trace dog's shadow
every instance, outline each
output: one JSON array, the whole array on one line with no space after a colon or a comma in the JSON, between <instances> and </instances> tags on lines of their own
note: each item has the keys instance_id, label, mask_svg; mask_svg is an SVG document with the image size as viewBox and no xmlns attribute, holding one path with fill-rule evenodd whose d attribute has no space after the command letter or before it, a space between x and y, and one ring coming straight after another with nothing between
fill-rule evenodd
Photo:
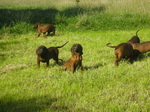
<instances>
[{"instance_id":1,"label":"dog's shadow","mask_svg":"<svg viewBox=\"0 0 150 112\"><path fill-rule=\"evenodd\" d=\"M49 36L53 37L54 36L58 36L55 34L56 35L52 34L47 34L47 36Z\"/></svg>"},{"instance_id":2,"label":"dog's shadow","mask_svg":"<svg viewBox=\"0 0 150 112\"><path fill-rule=\"evenodd\" d=\"M92 66L83 66L84 71L85 70L96 69L98 69L100 67L102 67L106 65L106 63L100 64L102 63L98 63Z\"/></svg>"},{"instance_id":3,"label":"dog's shadow","mask_svg":"<svg viewBox=\"0 0 150 112\"><path fill-rule=\"evenodd\" d=\"M140 61L146 58L150 58L150 53L146 53L144 54L140 54L135 61Z\"/></svg>"}]
</instances>

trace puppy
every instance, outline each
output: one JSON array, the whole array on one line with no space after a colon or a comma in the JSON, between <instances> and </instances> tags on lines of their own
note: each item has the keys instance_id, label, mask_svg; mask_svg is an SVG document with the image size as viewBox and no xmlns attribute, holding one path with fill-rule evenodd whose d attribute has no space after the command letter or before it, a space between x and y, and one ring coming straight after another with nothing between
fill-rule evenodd
<instances>
[{"instance_id":1,"label":"puppy","mask_svg":"<svg viewBox=\"0 0 150 112\"><path fill-rule=\"evenodd\" d=\"M44 46L43 45L38 47L36 50L37 58L37 64L39 68L40 66L40 62L46 63L47 68L49 65L49 61L50 59L54 59L57 64L58 64L58 60L61 60L62 62L62 59L58 59L58 57L59 53L58 48L61 48L69 42L69 41L64 44L64 45L56 47L51 47L47 48Z\"/></svg>"},{"instance_id":2,"label":"puppy","mask_svg":"<svg viewBox=\"0 0 150 112\"><path fill-rule=\"evenodd\" d=\"M74 52L74 53L71 58L67 61L63 68L63 70L70 69L71 69L71 70L73 74L78 66L80 70L83 71L82 62L82 55L80 53Z\"/></svg>"},{"instance_id":3,"label":"puppy","mask_svg":"<svg viewBox=\"0 0 150 112\"><path fill-rule=\"evenodd\" d=\"M136 32L136 35L132 37L129 41L126 42L128 43L140 43L140 39L137 34L139 30Z\"/></svg>"},{"instance_id":4,"label":"puppy","mask_svg":"<svg viewBox=\"0 0 150 112\"><path fill-rule=\"evenodd\" d=\"M47 35L48 35L52 32L54 36L55 34L55 26L51 24L42 25L40 24L35 24L33 28L36 29L38 29L38 38L41 34L42 33L43 33L43 37L47 38L46 37L46 32L48 32Z\"/></svg>"},{"instance_id":5,"label":"puppy","mask_svg":"<svg viewBox=\"0 0 150 112\"><path fill-rule=\"evenodd\" d=\"M70 50L71 50L72 55L74 55L74 53L79 53L81 56L83 53L82 49L83 51L83 49L81 45L82 44L73 44Z\"/></svg>"},{"instance_id":6,"label":"puppy","mask_svg":"<svg viewBox=\"0 0 150 112\"><path fill-rule=\"evenodd\" d=\"M131 44L133 47L133 49L137 50L141 53L145 53L149 51L150 51L150 41L145 41L147 42L139 43L131 43Z\"/></svg>"},{"instance_id":7,"label":"puppy","mask_svg":"<svg viewBox=\"0 0 150 112\"><path fill-rule=\"evenodd\" d=\"M133 55L133 48L131 44L127 43L122 43L117 46L108 46L110 43L106 44L106 46L110 47L111 48L115 48L115 49L114 53L116 57L115 64L117 67L119 64L119 62L122 61L120 60L124 58L128 60L132 63L133 59L132 61Z\"/></svg>"}]
</instances>

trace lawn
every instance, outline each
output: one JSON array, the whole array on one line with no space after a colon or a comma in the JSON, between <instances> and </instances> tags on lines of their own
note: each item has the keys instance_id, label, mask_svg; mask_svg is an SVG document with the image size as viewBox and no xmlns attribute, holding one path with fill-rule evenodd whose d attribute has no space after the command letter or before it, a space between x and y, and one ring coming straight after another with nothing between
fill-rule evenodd
<instances>
[{"instance_id":1,"label":"lawn","mask_svg":"<svg viewBox=\"0 0 150 112\"><path fill-rule=\"evenodd\" d=\"M36 2L33 0L25 2L25 1L16 0L10 3L10 0L0 1L0 11L2 16L0 25L0 112L149 112L150 110L150 65L150 56L149 52L142 55L138 60L131 64L126 60L122 60L117 68L114 63L115 59L114 53L114 49L106 46L107 43L111 43L111 45L117 45L121 43L126 42L139 30L138 35L141 41L142 42L150 40L149 19L150 21L148 6L149 0L139 1L131 0L131 3L128 1L118 1L112 2L112 0L102 1L95 0L95 2L81 0L79 4L80 10L76 7L76 1L69 1L59 2L58 0L52 1L45 0ZM41 63L41 68L37 67L35 50L36 50L38 46L43 45L47 47L64 45L63 44L68 41L70 42L63 47L59 49L59 58L63 59L64 63L59 62L59 66L52 60L50 60L50 66L47 68L45 63ZM69 70L65 71L62 70L63 65L71 56L70 47L77 42L83 46L83 67L84 71L77 70L74 74ZM56 35L45 38L42 35L37 39L37 31L32 28L35 21L44 24L51 22L56 25ZM132 2L134 7L130 7ZM18 2L18 6L14 5ZM91 2L92 6L88 6ZM132 10L135 8L140 10ZM73 14L69 11L74 12Z\"/></svg>"}]
</instances>

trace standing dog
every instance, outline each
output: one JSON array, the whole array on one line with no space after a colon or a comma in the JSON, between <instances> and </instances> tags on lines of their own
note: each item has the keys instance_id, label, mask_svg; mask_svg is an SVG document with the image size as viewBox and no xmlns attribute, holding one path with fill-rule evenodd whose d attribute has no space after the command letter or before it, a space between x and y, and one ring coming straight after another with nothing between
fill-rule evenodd
<instances>
[{"instance_id":1,"label":"standing dog","mask_svg":"<svg viewBox=\"0 0 150 112\"><path fill-rule=\"evenodd\" d=\"M133 59L132 61L133 53L133 48L131 44L127 43L122 43L117 46L108 46L110 43L109 43L105 45L107 45L107 46L111 48L115 48L114 55L115 53L116 58L115 65L118 66L121 59L126 58L124 59L128 59L132 64Z\"/></svg>"},{"instance_id":2,"label":"standing dog","mask_svg":"<svg viewBox=\"0 0 150 112\"><path fill-rule=\"evenodd\" d=\"M54 59L57 64L58 64L58 60L62 60L63 59L58 59L58 57L59 53L58 48L61 48L68 43L67 41L64 45L56 47L51 47L47 48L44 46L43 45L38 47L36 50L37 58L37 64L39 68L40 66L40 62L46 63L47 68L49 65L49 61L50 59Z\"/></svg>"},{"instance_id":3,"label":"standing dog","mask_svg":"<svg viewBox=\"0 0 150 112\"><path fill-rule=\"evenodd\" d=\"M131 44L132 43L140 43L140 39L137 34L139 30L136 32L136 35L132 37L129 41L126 42L129 43Z\"/></svg>"},{"instance_id":4,"label":"standing dog","mask_svg":"<svg viewBox=\"0 0 150 112\"><path fill-rule=\"evenodd\" d=\"M66 63L63 68L63 70L67 70L66 69L70 68L73 73L74 73L77 67L79 67L80 70L83 71L82 60L83 50L82 52L83 49L81 45L82 44L73 44L70 50L71 50L72 56Z\"/></svg>"},{"instance_id":5,"label":"standing dog","mask_svg":"<svg viewBox=\"0 0 150 112\"><path fill-rule=\"evenodd\" d=\"M81 53L74 52L74 53L71 58L67 61L63 68L63 70L70 69L71 69L71 70L73 74L78 66L80 70L83 71L82 62L82 55L79 54Z\"/></svg>"},{"instance_id":6,"label":"standing dog","mask_svg":"<svg viewBox=\"0 0 150 112\"><path fill-rule=\"evenodd\" d=\"M150 51L150 41L145 41L147 42L139 43L131 43L131 44L133 47L133 49L137 50L141 53L145 53L149 51Z\"/></svg>"},{"instance_id":7,"label":"standing dog","mask_svg":"<svg viewBox=\"0 0 150 112\"><path fill-rule=\"evenodd\" d=\"M46 32L48 32L47 35L48 35L52 32L54 36L55 34L55 26L51 24L42 25L40 24L35 24L33 28L36 29L38 29L38 38L41 34L42 33L43 33L43 37L47 38L46 37Z\"/></svg>"}]
</instances>

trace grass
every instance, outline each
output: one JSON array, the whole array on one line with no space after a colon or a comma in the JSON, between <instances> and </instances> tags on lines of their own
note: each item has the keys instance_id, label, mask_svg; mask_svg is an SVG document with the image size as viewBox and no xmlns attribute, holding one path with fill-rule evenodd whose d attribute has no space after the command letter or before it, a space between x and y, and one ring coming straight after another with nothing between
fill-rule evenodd
<instances>
[{"instance_id":1,"label":"grass","mask_svg":"<svg viewBox=\"0 0 150 112\"><path fill-rule=\"evenodd\" d=\"M113 53L113 49L106 47L105 44L111 40L112 44L116 45L121 42L124 42L130 39L130 37L134 35L136 31L98 31L100 32L92 31L82 32L59 32L60 36L49 37L46 39L41 38L35 39L36 33L32 34L20 35L20 37L16 37L11 35L6 38L1 39L1 43L3 50L1 57L1 68L0 83L1 87L0 92L1 106L1 111L19 111L33 111L79 111L96 111L94 112L101 111L133 111L131 112L140 111L149 111L149 66L144 66L149 64L149 56L145 54L143 59L139 60L132 64L125 61L120 62L120 65L117 69L114 65L115 58ZM83 46L83 53L84 51L83 60L84 72L77 71L75 74L72 74L70 70L62 71L61 69L63 65L55 65L51 59L50 67L46 69L45 64L41 64L41 68L38 69L36 66L36 57L35 50L39 45L52 46L56 46L61 45L67 41L68 40L70 41L67 45L60 49L60 53L59 57L66 61L68 60L71 55L70 50L71 45L75 43L81 43ZM142 41L144 40L148 40L149 30L150 29L140 30L139 35Z\"/></svg>"},{"instance_id":2,"label":"grass","mask_svg":"<svg viewBox=\"0 0 150 112\"><path fill-rule=\"evenodd\" d=\"M96 0L92 2L89 0L81 0L79 4L79 10L76 6L75 1L70 1L64 0L63 2L56 0L52 2L46 0L35 2L35 0L26 1L20 0L11 1L11 5L9 0L0 1L0 12L2 16L0 25L0 112L38 112L36 111L45 112L79 112L150 112L150 85L149 78L150 80L149 61L149 53L145 53L142 58L131 64L125 60L121 60L119 67L115 67L114 63L115 59L114 54L114 49L106 47L106 43L110 42L113 46L127 41L134 35L137 30L140 30L138 34L142 42L149 41L150 30L149 27L149 19L148 0L142 0L144 1L136 0L128 1ZM38 46L43 45L48 46L46 47L63 45L66 41L70 42L58 50L60 51L59 57L66 62L71 56L70 48L75 43L80 43L83 47L83 64L84 72L76 71L73 75L70 70L62 71L63 64L56 65L53 60L50 60L50 67L46 68L44 63L42 63L40 68L37 68L35 51ZM48 23L52 23L56 25L56 36L49 36L46 40L42 37L36 38L38 32L32 29L34 22Z\"/></svg>"}]
</instances>

